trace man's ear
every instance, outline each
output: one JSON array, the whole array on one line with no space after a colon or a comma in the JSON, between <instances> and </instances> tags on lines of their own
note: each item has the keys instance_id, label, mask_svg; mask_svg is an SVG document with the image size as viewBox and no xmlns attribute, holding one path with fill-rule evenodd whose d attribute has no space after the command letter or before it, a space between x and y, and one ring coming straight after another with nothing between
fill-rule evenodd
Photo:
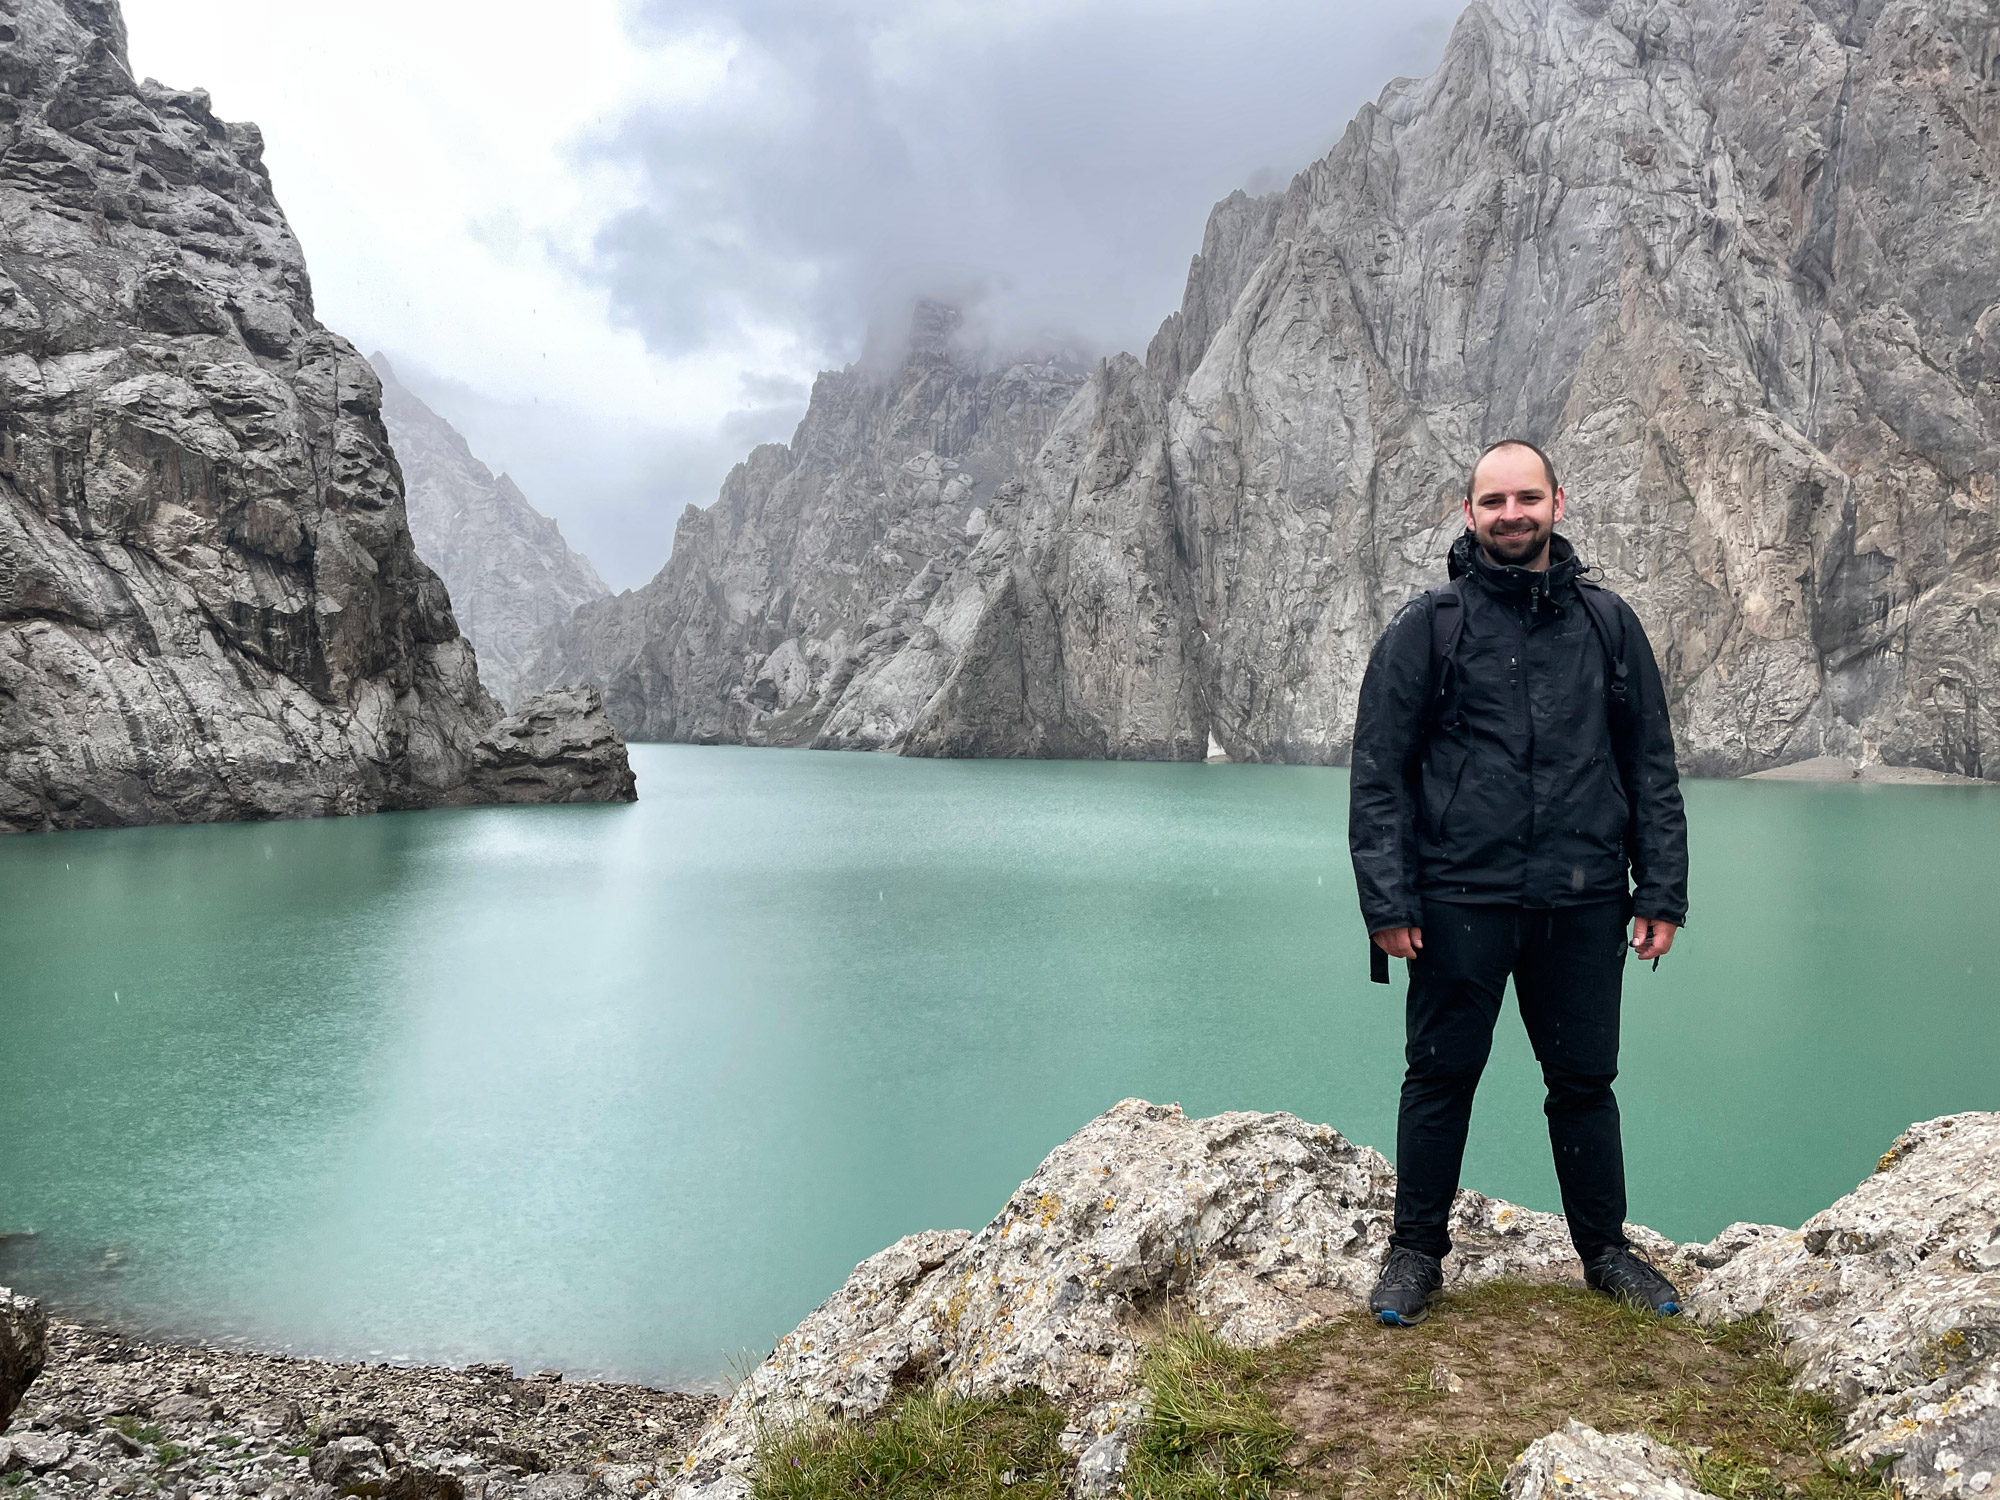
<instances>
[{"instance_id":1,"label":"man's ear","mask_svg":"<svg viewBox=\"0 0 2000 1500\"><path fill-rule=\"evenodd\" d=\"M1559 485L1555 492L1552 516L1552 526L1561 522L1565 512L1565 492Z\"/></svg>"},{"instance_id":2,"label":"man's ear","mask_svg":"<svg viewBox=\"0 0 2000 1500\"><path fill-rule=\"evenodd\" d=\"M1462 502L1462 509L1467 529L1474 529L1473 511L1471 499L1467 496Z\"/></svg>"}]
</instances>

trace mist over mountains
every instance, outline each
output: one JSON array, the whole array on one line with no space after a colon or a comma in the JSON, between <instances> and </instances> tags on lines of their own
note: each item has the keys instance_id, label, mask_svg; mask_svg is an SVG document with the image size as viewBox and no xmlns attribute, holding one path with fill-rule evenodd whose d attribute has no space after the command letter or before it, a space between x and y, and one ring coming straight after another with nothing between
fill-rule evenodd
<instances>
[{"instance_id":1,"label":"mist over mountains","mask_svg":"<svg viewBox=\"0 0 2000 1500\"><path fill-rule=\"evenodd\" d=\"M1001 474L983 458L980 529L943 479L986 439L982 424L863 419L925 410L944 361L976 384L1007 363L932 341L888 377L824 376L791 447L757 449L708 513L684 515L672 563L647 589L600 603L546 637L535 671L597 681L626 731L650 737L883 748L912 753L1192 758L1214 737L1237 758L1343 762L1361 668L1386 616L1441 573L1468 461L1492 437L1524 434L1554 451L1573 500L1568 532L1638 609L1661 652L1687 766L1727 775L1826 753L1977 775L1989 769L2000 661L1996 604L1994 185L2000 161L2000 18L1967 0L1910 0L1860 12L1822 0L1777 0L1749 10L1717 0L1505 0L1467 10L1432 76L1393 84L1283 194L1233 196L1216 207L1181 303L1146 351L1098 364L1025 462ZM1002 405L993 454L1021 450L1026 428ZM929 473L938 484L857 484L858 472Z\"/></svg>"}]
</instances>

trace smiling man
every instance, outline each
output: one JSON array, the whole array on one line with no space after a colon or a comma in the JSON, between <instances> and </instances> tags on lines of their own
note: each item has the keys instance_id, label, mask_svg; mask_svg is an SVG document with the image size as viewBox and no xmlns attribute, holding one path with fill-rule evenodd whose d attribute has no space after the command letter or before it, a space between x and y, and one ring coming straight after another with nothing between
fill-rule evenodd
<instances>
[{"instance_id":1,"label":"smiling man","mask_svg":"<svg viewBox=\"0 0 2000 1500\"><path fill-rule=\"evenodd\" d=\"M1618 596L1588 581L1570 543L1555 533L1566 503L1550 459L1535 445L1514 438L1490 446L1474 466L1463 505L1468 528L1450 550L1448 582L1400 610L1376 646L1361 687L1352 761L1349 843L1380 980L1390 956L1408 961L1406 1072L1398 1115L1396 1228L1370 1307L1384 1324L1419 1323L1438 1289L1474 1095L1509 979L1547 1086L1546 1113L1568 1228L1592 1288L1664 1314L1679 1311L1676 1288L1629 1247L1619 1109L1614 1095L1627 918L1632 952L1654 962L1669 950L1686 913L1686 832L1667 706L1652 650L1637 618Z\"/></svg>"}]
</instances>

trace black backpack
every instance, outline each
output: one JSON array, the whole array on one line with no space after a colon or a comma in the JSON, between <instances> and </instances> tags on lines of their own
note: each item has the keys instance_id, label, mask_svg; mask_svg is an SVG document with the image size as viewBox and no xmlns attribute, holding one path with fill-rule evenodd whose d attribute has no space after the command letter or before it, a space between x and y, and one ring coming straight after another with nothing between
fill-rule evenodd
<instances>
[{"instance_id":1,"label":"black backpack","mask_svg":"<svg viewBox=\"0 0 2000 1500\"><path fill-rule=\"evenodd\" d=\"M1615 760L1627 787L1634 785L1629 756L1632 741L1633 709L1630 699L1624 620L1600 585L1579 579L1575 585L1607 660L1608 723ZM1465 612L1460 580L1455 579L1425 594L1430 611L1431 637L1428 729L1443 727L1458 705L1451 692L1456 676L1455 652L1463 630ZM1388 956L1370 940L1370 977L1373 982L1389 984Z\"/></svg>"}]
</instances>

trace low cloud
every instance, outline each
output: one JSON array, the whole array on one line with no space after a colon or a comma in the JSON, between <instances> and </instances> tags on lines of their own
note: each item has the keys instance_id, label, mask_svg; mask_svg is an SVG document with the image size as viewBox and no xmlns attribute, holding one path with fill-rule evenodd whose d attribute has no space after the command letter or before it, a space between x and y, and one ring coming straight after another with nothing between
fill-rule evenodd
<instances>
[{"instance_id":1,"label":"low cloud","mask_svg":"<svg viewBox=\"0 0 2000 1500\"><path fill-rule=\"evenodd\" d=\"M1140 345L1173 307L1210 203L1239 185L1275 189L1334 142L1359 105L1395 75L1427 72L1440 53L1458 4L1421 0L1393 9L1321 0L1233 0L1229 4L1130 0L975 6L956 0L641 0L634 25L649 45L717 48L728 60L707 92L635 111L600 138L599 151L636 174L640 202L602 230L591 271L651 348L673 356L780 328L832 364L856 357L870 328L894 324L918 295L975 304L1003 340L1063 338L1097 352Z\"/></svg>"}]
</instances>

